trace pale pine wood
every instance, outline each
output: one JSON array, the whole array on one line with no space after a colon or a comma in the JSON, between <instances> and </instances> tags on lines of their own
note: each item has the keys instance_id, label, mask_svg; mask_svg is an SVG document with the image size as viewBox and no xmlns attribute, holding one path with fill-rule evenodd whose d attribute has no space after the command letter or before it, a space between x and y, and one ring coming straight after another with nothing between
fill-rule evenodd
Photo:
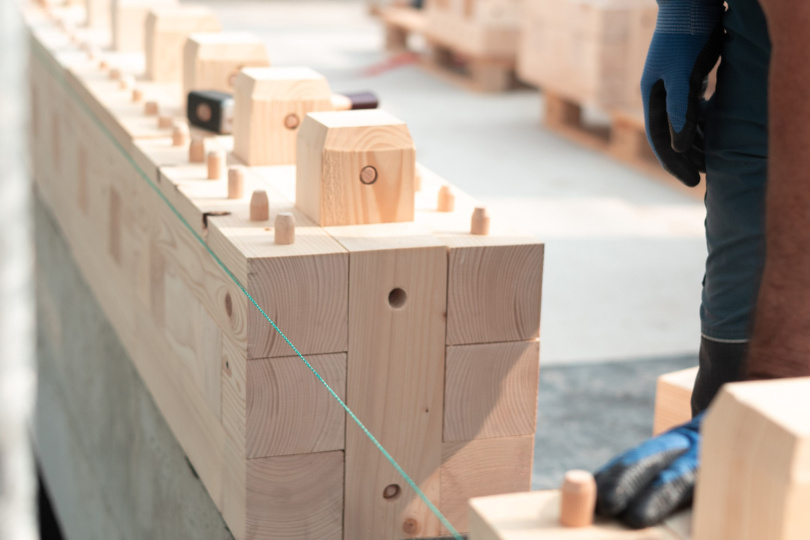
<instances>
[{"instance_id":1,"label":"pale pine wood","mask_svg":"<svg viewBox=\"0 0 810 540\"><path fill-rule=\"evenodd\" d=\"M810 378L726 384L713 402L702 425L701 471L696 491L694 529L694 540L724 540L744 538L758 539L795 540L807 538L810 528L810 448Z\"/></svg>"},{"instance_id":2,"label":"pale pine wood","mask_svg":"<svg viewBox=\"0 0 810 540\"><path fill-rule=\"evenodd\" d=\"M194 90L212 90L233 93L236 76L241 69L247 67L269 67L270 61L264 42L255 35L244 32L225 32L221 33L202 33L189 35L184 47L182 72L183 76L182 99L185 104L188 93Z\"/></svg>"},{"instance_id":3,"label":"pale pine wood","mask_svg":"<svg viewBox=\"0 0 810 540\"><path fill-rule=\"evenodd\" d=\"M342 530L344 459L342 450L309 454L252 459L247 461L247 525L246 538L258 540L340 540L344 538Z\"/></svg>"},{"instance_id":4,"label":"pale pine wood","mask_svg":"<svg viewBox=\"0 0 810 540\"><path fill-rule=\"evenodd\" d=\"M609 521L603 518L596 518L593 526L578 528L563 527L559 522L560 502L560 491L539 491L478 498L470 500L470 540L674 540L689 540L689 536L684 536L679 524L670 527L669 522L662 526L639 530L631 530L614 521Z\"/></svg>"},{"instance_id":5,"label":"pale pine wood","mask_svg":"<svg viewBox=\"0 0 810 540\"><path fill-rule=\"evenodd\" d=\"M250 166L273 165L291 165L296 163L296 150L297 128L308 113L316 111L332 111L331 92L325 78L309 68L247 68L240 71L235 80L234 127L234 152ZM287 125L290 119L296 119L294 123Z\"/></svg>"},{"instance_id":6,"label":"pale pine wood","mask_svg":"<svg viewBox=\"0 0 810 540\"><path fill-rule=\"evenodd\" d=\"M245 172L244 167L239 166L229 167L228 174L228 199L241 199L244 195L244 180Z\"/></svg>"},{"instance_id":7,"label":"pale pine wood","mask_svg":"<svg viewBox=\"0 0 810 540\"><path fill-rule=\"evenodd\" d=\"M488 235L489 233L490 222L491 218L485 207L476 207L473 212L471 218L471 224L470 233L476 235Z\"/></svg>"},{"instance_id":8,"label":"pale pine wood","mask_svg":"<svg viewBox=\"0 0 810 540\"><path fill-rule=\"evenodd\" d=\"M535 341L469 345L447 347L445 378L444 417L443 441L465 441L475 439L529 435L535 433L539 363L539 341Z\"/></svg>"},{"instance_id":9,"label":"pale pine wood","mask_svg":"<svg viewBox=\"0 0 810 540\"><path fill-rule=\"evenodd\" d=\"M220 23L214 14L206 7L187 4L172 6L156 6L151 8L146 18L145 27L145 51L146 66L145 75L148 80L159 82L181 82L183 74L183 51L186 40L190 34L202 32L221 32Z\"/></svg>"},{"instance_id":10,"label":"pale pine wood","mask_svg":"<svg viewBox=\"0 0 810 540\"><path fill-rule=\"evenodd\" d=\"M295 240L295 219L292 213L279 213L276 217L274 224L274 235L275 243L281 245L286 245L293 244Z\"/></svg>"},{"instance_id":11,"label":"pale pine wood","mask_svg":"<svg viewBox=\"0 0 810 540\"><path fill-rule=\"evenodd\" d=\"M252 458L340 450L344 449L345 417L344 410L298 356L251 360L247 364L247 457ZM311 355L306 359L341 398L345 400L346 374L346 353L338 353L330 355Z\"/></svg>"},{"instance_id":12,"label":"pale pine wood","mask_svg":"<svg viewBox=\"0 0 810 540\"><path fill-rule=\"evenodd\" d=\"M112 22L111 27L113 49L118 51L143 52L145 44L145 25L147 14L152 7L177 4L177 0L112 0L111 11Z\"/></svg>"},{"instance_id":13,"label":"pale pine wood","mask_svg":"<svg viewBox=\"0 0 810 540\"><path fill-rule=\"evenodd\" d=\"M381 110L359 110L347 112L321 112L308 115L301 126L298 141L298 162L296 178L296 205L314 221L322 226L350 225L414 221L414 205L415 147L406 124Z\"/></svg>"},{"instance_id":14,"label":"pale pine wood","mask_svg":"<svg viewBox=\"0 0 810 540\"><path fill-rule=\"evenodd\" d=\"M427 0L425 11L426 20L425 33L430 38L448 45L458 52L478 57L510 58L513 62L516 53L520 28L520 10L523 0L453 0L446 2L439 0Z\"/></svg>"},{"instance_id":15,"label":"pale pine wood","mask_svg":"<svg viewBox=\"0 0 810 540\"><path fill-rule=\"evenodd\" d=\"M396 460L435 504L439 499L439 470L441 462L442 380L444 365L444 310L446 294L446 250L436 239L409 224L386 224L373 226L334 227L327 230L349 251L349 330L347 403L384 447L393 449ZM405 529L415 536L437 536L440 523L354 423L349 422L346 433L346 480L344 538L401 538ZM386 500L383 496L386 486L399 485L400 496Z\"/></svg>"},{"instance_id":16,"label":"pale pine wood","mask_svg":"<svg viewBox=\"0 0 810 540\"><path fill-rule=\"evenodd\" d=\"M593 523L596 501L596 483L594 477L589 471L579 470L566 471L560 491L561 495L560 516L559 520L561 525L571 528L589 527Z\"/></svg>"},{"instance_id":17,"label":"pale pine wood","mask_svg":"<svg viewBox=\"0 0 810 540\"><path fill-rule=\"evenodd\" d=\"M653 430L653 435L657 435L691 420L692 416L691 403L691 397L698 369L694 367L662 375L657 380Z\"/></svg>"},{"instance_id":18,"label":"pale pine wood","mask_svg":"<svg viewBox=\"0 0 810 540\"><path fill-rule=\"evenodd\" d=\"M250 221L267 221L269 218L269 204L267 195L264 190L257 190L252 193L250 204Z\"/></svg>"},{"instance_id":19,"label":"pale pine wood","mask_svg":"<svg viewBox=\"0 0 810 540\"><path fill-rule=\"evenodd\" d=\"M515 437L507 437L442 443L441 489L441 510L452 525L459 531L469 531L468 507L470 498L530 490L532 461L534 445L534 435Z\"/></svg>"}]
</instances>

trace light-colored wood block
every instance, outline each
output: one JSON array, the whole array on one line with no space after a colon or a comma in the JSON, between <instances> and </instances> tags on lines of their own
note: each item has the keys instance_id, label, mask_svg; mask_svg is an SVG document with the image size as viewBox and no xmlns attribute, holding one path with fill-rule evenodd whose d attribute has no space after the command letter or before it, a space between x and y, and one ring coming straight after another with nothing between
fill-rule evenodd
<instances>
[{"instance_id":1,"label":"light-colored wood block","mask_svg":"<svg viewBox=\"0 0 810 540\"><path fill-rule=\"evenodd\" d=\"M203 32L219 32L221 28L218 19L207 7L183 4L174 6L160 6L151 8L145 21L145 39L146 79L157 82L181 82L183 77L183 49L189 34Z\"/></svg>"},{"instance_id":2,"label":"light-colored wood block","mask_svg":"<svg viewBox=\"0 0 810 540\"><path fill-rule=\"evenodd\" d=\"M255 35L244 32L225 32L221 33L212 33L190 34L185 44L183 52L183 77L182 98L184 103L189 92L196 90L213 90L234 93L237 72L246 67L268 67L270 63L266 47L263 41Z\"/></svg>"},{"instance_id":3,"label":"light-colored wood block","mask_svg":"<svg viewBox=\"0 0 810 540\"><path fill-rule=\"evenodd\" d=\"M694 540L722 540L736 538L795 540L807 538L810 526L810 453L810 378L726 384L713 402L702 425L701 468L696 490L694 525Z\"/></svg>"},{"instance_id":4,"label":"light-colored wood block","mask_svg":"<svg viewBox=\"0 0 810 540\"><path fill-rule=\"evenodd\" d=\"M534 341L456 346L447 347L446 355L443 441L466 441L476 439L505 437L534 434L536 423L539 364L539 341Z\"/></svg>"},{"instance_id":5,"label":"light-colored wood block","mask_svg":"<svg viewBox=\"0 0 810 540\"><path fill-rule=\"evenodd\" d=\"M614 521L596 517L593 525L576 529L560 525L560 492L556 490L530 492L475 498L470 501L470 519L469 536L470 540L666 540L689 540L689 523L691 515L689 511L683 512L670 519L662 526L638 530L631 530Z\"/></svg>"},{"instance_id":6,"label":"light-colored wood block","mask_svg":"<svg viewBox=\"0 0 810 540\"><path fill-rule=\"evenodd\" d=\"M414 221L414 207L415 147L406 124L381 110L360 110L348 112L329 112L313 113L307 116L300 130L298 141L298 161L296 179L296 205L314 221L322 226L350 225Z\"/></svg>"},{"instance_id":7,"label":"light-colored wood block","mask_svg":"<svg viewBox=\"0 0 810 540\"><path fill-rule=\"evenodd\" d=\"M439 500L439 471L441 462L442 388L444 361L444 310L446 294L446 248L429 234L409 224L334 227L327 230L349 251L349 318L347 403L384 447L392 449L395 458L434 504ZM438 520L356 425L349 421L346 433L346 480L344 538L391 538L437 536L440 529ZM399 496L390 497L390 491L399 491Z\"/></svg>"},{"instance_id":8,"label":"light-colored wood block","mask_svg":"<svg viewBox=\"0 0 810 540\"><path fill-rule=\"evenodd\" d=\"M86 23L88 27L96 29L109 29L111 18L111 0L86 0L85 6L86 10Z\"/></svg>"},{"instance_id":9,"label":"light-colored wood block","mask_svg":"<svg viewBox=\"0 0 810 540\"><path fill-rule=\"evenodd\" d=\"M146 18L150 9L154 7L177 4L177 0L112 0L111 12L112 22L112 44L114 51L143 52L145 44L145 28Z\"/></svg>"},{"instance_id":10,"label":"light-colored wood block","mask_svg":"<svg viewBox=\"0 0 810 540\"><path fill-rule=\"evenodd\" d=\"M273 165L292 165L296 163L296 152L297 130L306 115L311 112L332 110L331 93L328 83L323 76L308 68L247 68L240 71L235 80L234 105L234 153L250 166Z\"/></svg>"},{"instance_id":11,"label":"light-colored wood block","mask_svg":"<svg viewBox=\"0 0 810 540\"><path fill-rule=\"evenodd\" d=\"M340 540L344 538L342 530L343 506L344 464L343 451L334 451L299 455L252 459L247 461L247 528L245 538L260 540Z\"/></svg>"},{"instance_id":12,"label":"light-colored wood block","mask_svg":"<svg viewBox=\"0 0 810 540\"><path fill-rule=\"evenodd\" d=\"M527 436L498 438L442 443L441 489L441 510L450 523L459 531L469 531L468 506L471 498L530 490L534 442L534 435Z\"/></svg>"},{"instance_id":13,"label":"light-colored wood block","mask_svg":"<svg viewBox=\"0 0 810 540\"><path fill-rule=\"evenodd\" d=\"M523 0L427 0L424 12L426 19L424 30L428 38L451 48L456 52L473 57L482 58L504 58L514 60L517 49L520 26L520 16Z\"/></svg>"},{"instance_id":14,"label":"light-colored wood block","mask_svg":"<svg viewBox=\"0 0 810 540\"><path fill-rule=\"evenodd\" d=\"M694 367L662 375L657 380L653 430L653 435L656 435L692 420L691 397L698 369Z\"/></svg>"},{"instance_id":15,"label":"light-colored wood block","mask_svg":"<svg viewBox=\"0 0 810 540\"><path fill-rule=\"evenodd\" d=\"M298 356L251 360L247 362L247 406L246 429L248 458L275 456L340 450L344 449L345 413L339 403L332 397ZM311 355L306 359L341 398L345 400L346 372L346 353L338 353L330 355Z\"/></svg>"}]
</instances>

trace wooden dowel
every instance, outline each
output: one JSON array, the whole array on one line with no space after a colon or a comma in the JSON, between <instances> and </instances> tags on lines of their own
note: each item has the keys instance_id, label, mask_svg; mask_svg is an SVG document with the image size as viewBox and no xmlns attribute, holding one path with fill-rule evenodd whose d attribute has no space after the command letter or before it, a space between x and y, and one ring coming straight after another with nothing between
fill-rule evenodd
<instances>
[{"instance_id":1,"label":"wooden dowel","mask_svg":"<svg viewBox=\"0 0 810 540\"><path fill-rule=\"evenodd\" d=\"M592 524L596 500L596 484L593 476L590 472L581 470L572 470L565 474L561 489L560 523L567 527L586 527Z\"/></svg>"},{"instance_id":2,"label":"wooden dowel","mask_svg":"<svg viewBox=\"0 0 810 540\"><path fill-rule=\"evenodd\" d=\"M109 71L109 79L112 80L119 80L121 77L121 73L119 69L115 68L114 68Z\"/></svg>"},{"instance_id":3,"label":"wooden dowel","mask_svg":"<svg viewBox=\"0 0 810 540\"><path fill-rule=\"evenodd\" d=\"M257 190L253 192L250 203L250 221L267 221L269 218L269 201L266 192L263 190Z\"/></svg>"},{"instance_id":4,"label":"wooden dowel","mask_svg":"<svg viewBox=\"0 0 810 540\"><path fill-rule=\"evenodd\" d=\"M490 227L490 217L485 207L476 207L472 213L471 222L471 234L476 235L488 235Z\"/></svg>"},{"instance_id":5,"label":"wooden dowel","mask_svg":"<svg viewBox=\"0 0 810 540\"><path fill-rule=\"evenodd\" d=\"M144 106L144 114L148 116L157 116L159 113L159 104L155 101L147 101Z\"/></svg>"},{"instance_id":6,"label":"wooden dowel","mask_svg":"<svg viewBox=\"0 0 810 540\"><path fill-rule=\"evenodd\" d=\"M142 101L144 96L143 95L143 91L139 88L136 87L132 89L132 94L131 98L132 102L137 103Z\"/></svg>"},{"instance_id":7,"label":"wooden dowel","mask_svg":"<svg viewBox=\"0 0 810 540\"><path fill-rule=\"evenodd\" d=\"M158 127L165 129L171 128L173 125L173 120L171 116L161 114L158 117Z\"/></svg>"},{"instance_id":8,"label":"wooden dowel","mask_svg":"<svg viewBox=\"0 0 810 540\"><path fill-rule=\"evenodd\" d=\"M174 122L172 134L172 146L183 146L189 143L189 129L188 125L184 122Z\"/></svg>"},{"instance_id":9,"label":"wooden dowel","mask_svg":"<svg viewBox=\"0 0 810 540\"><path fill-rule=\"evenodd\" d=\"M295 220L293 214L284 212L286 213L279 213L276 217L274 225L275 231L275 243L281 245L289 245L294 243L295 239Z\"/></svg>"},{"instance_id":10,"label":"wooden dowel","mask_svg":"<svg viewBox=\"0 0 810 540\"><path fill-rule=\"evenodd\" d=\"M209 180L217 180L225 178L226 156L225 151L219 150L213 150L208 152L207 157L207 176Z\"/></svg>"},{"instance_id":11,"label":"wooden dowel","mask_svg":"<svg viewBox=\"0 0 810 540\"><path fill-rule=\"evenodd\" d=\"M130 75L122 75L119 80L119 88L122 90L127 90L135 87L135 80L134 76Z\"/></svg>"},{"instance_id":12,"label":"wooden dowel","mask_svg":"<svg viewBox=\"0 0 810 540\"><path fill-rule=\"evenodd\" d=\"M240 166L234 166L229 168L228 173L228 199L242 199L244 192L244 173L245 175L244 167Z\"/></svg>"},{"instance_id":13,"label":"wooden dowel","mask_svg":"<svg viewBox=\"0 0 810 540\"><path fill-rule=\"evenodd\" d=\"M441 187L438 193L437 210L440 212L450 212L454 211L455 205L455 197L450 187L445 185Z\"/></svg>"},{"instance_id":14,"label":"wooden dowel","mask_svg":"<svg viewBox=\"0 0 810 540\"><path fill-rule=\"evenodd\" d=\"M201 163L205 162L205 142L203 137L199 136L193 136L189 144L189 162L194 163Z\"/></svg>"}]
</instances>

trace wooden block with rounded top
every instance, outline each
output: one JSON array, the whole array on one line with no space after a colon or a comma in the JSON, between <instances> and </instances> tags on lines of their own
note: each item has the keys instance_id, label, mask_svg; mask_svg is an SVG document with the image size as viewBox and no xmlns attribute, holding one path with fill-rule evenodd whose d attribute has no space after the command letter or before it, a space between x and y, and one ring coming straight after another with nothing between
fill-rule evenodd
<instances>
[{"instance_id":1,"label":"wooden block with rounded top","mask_svg":"<svg viewBox=\"0 0 810 540\"><path fill-rule=\"evenodd\" d=\"M810 531L810 450L810 377L726 384L713 402L702 425L701 468L696 490L693 540L743 539L798 540L807 538Z\"/></svg>"},{"instance_id":2,"label":"wooden block with rounded top","mask_svg":"<svg viewBox=\"0 0 810 540\"><path fill-rule=\"evenodd\" d=\"M305 116L312 111L332 111L331 91L325 77L308 68L245 68L236 76L234 98L234 153L250 166L269 165L292 165L296 163L296 144L299 128Z\"/></svg>"},{"instance_id":3,"label":"wooden block with rounded top","mask_svg":"<svg viewBox=\"0 0 810 540\"><path fill-rule=\"evenodd\" d=\"M593 523L597 489L593 474L588 471L580 470L572 470L565 473L561 489L560 523L565 526L575 528L587 527Z\"/></svg>"},{"instance_id":4,"label":"wooden block with rounded top","mask_svg":"<svg viewBox=\"0 0 810 540\"><path fill-rule=\"evenodd\" d=\"M304 121L299 133L296 184L296 205L317 223L323 226L352 225L414 221L415 146L405 123L389 114L379 110L359 110L357 111L311 113Z\"/></svg>"},{"instance_id":5,"label":"wooden block with rounded top","mask_svg":"<svg viewBox=\"0 0 810 540\"><path fill-rule=\"evenodd\" d=\"M477 439L529 435L535 433L539 363L539 341L533 341L467 345L447 347L445 361L445 379L443 441L463 441Z\"/></svg>"},{"instance_id":6,"label":"wooden block with rounded top","mask_svg":"<svg viewBox=\"0 0 810 540\"><path fill-rule=\"evenodd\" d=\"M198 32L218 32L222 29L216 16L207 7L187 4L182 5L153 7L147 15L145 26L146 79L156 82L182 82L183 49L187 38L190 34Z\"/></svg>"},{"instance_id":7,"label":"wooden block with rounded top","mask_svg":"<svg viewBox=\"0 0 810 540\"><path fill-rule=\"evenodd\" d=\"M191 34L185 44L183 54L183 102L192 90L213 90L234 93L236 75L241 69L247 67L266 67L270 65L269 59L265 44L259 37L247 32L225 32L221 33L199 33Z\"/></svg>"},{"instance_id":8,"label":"wooden block with rounded top","mask_svg":"<svg viewBox=\"0 0 810 540\"><path fill-rule=\"evenodd\" d=\"M146 19L150 9L154 7L177 4L177 0L112 0L111 10L112 20L112 41L113 49L117 51L136 52L143 52L145 37L144 31Z\"/></svg>"}]
</instances>

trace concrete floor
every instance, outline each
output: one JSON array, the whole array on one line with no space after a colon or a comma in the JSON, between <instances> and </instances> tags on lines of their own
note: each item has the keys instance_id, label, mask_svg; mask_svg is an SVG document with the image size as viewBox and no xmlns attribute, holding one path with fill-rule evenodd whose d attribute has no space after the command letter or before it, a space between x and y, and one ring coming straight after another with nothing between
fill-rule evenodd
<instances>
[{"instance_id":1,"label":"concrete floor","mask_svg":"<svg viewBox=\"0 0 810 540\"><path fill-rule=\"evenodd\" d=\"M208 0L227 30L246 30L264 37L274 65L307 65L327 76L334 92L372 90L380 96L382 107L408 123L418 149L418 160L487 205L495 218L514 219L546 243L539 412L533 480L533 489L556 487L567 468L594 469L617 453L651 434L655 379L659 374L697 364L699 337L698 308L706 249L703 234L704 206L698 198L570 142L541 127L541 98L536 90L527 89L494 95L472 93L411 65L385 69L390 59L383 49L383 33L379 23L367 15L365 5L357 0L252 2ZM380 72L369 76L370 67Z\"/></svg>"}]
</instances>

